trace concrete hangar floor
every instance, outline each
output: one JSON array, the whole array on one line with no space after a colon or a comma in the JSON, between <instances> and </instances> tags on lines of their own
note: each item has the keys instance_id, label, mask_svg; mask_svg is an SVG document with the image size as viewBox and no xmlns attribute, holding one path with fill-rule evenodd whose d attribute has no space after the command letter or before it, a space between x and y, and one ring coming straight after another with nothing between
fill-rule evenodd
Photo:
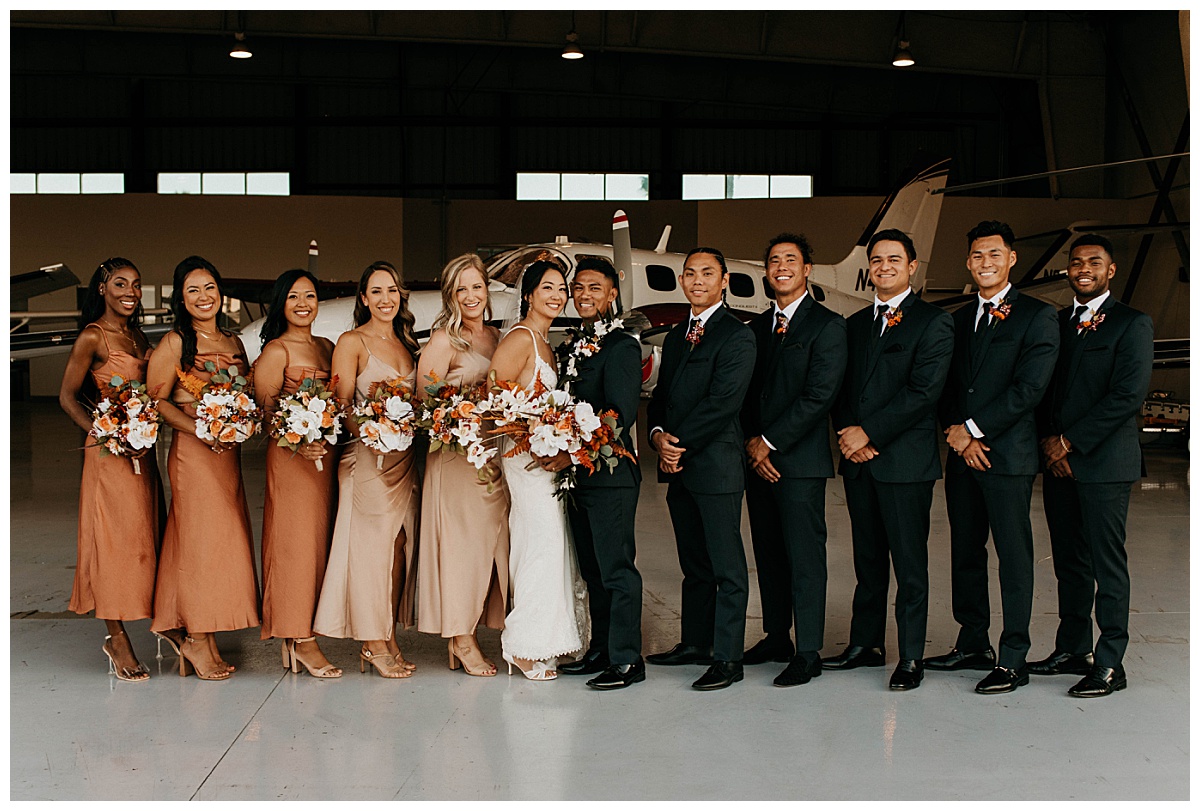
<instances>
[{"instance_id":1,"label":"concrete hangar floor","mask_svg":"<svg viewBox=\"0 0 1200 811\"><path fill-rule=\"evenodd\" d=\"M278 643L260 641L258 628L220 635L221 651L239 670L227 684L179 678L173 651L157 661L148 621L127 623L136 649L153 676L146 684L126 684L106 675L102 622L66 612L74 566L81 437L52 402L12 404L10 559L10 798L94 800L563 800L845 800L1187 799L1189 795L1189 461L1185 450L1165 443L1147 447L1148 477L1135 486L1131 501L1128 548L1132 577L1131 641L1125 662L1130 688L1105 699L1077 700L1065 695L1075 676L1037 677L1015 693L985 698L971 690L981 674L927 672L921 689L900 694L886 689L895 660L894 623L889 619L888 666L825 674L808 685L781 690L770 683L784 665L748 666L745 681L711 694L689 688L703 667L650 667L647 682L610 694L589 690L577 676L539 684L516 675L477 679L447 669L444 642L412 630L399 633L399 643L419 668L413 678L395 682L355 672L356 644L348 639L321 642L330 659L347 671L341 679L325 681L281 670ZM638 564L644 577L644 652L663 651L679 639L680 574L662 485L655 483L652 456L646 454L638 524ZM853 583L850 532L840 480L834 479L827 495L829 580L825 655L835 655L847 643ZM941 485L935 487L930 554L931 600L927 655L949 651L956 632L950 609L949 540ZM1051 652L1056 624L1056 593L1038 480L1033 499L1036 569L1032 659ZM263 497L265 445L243 454L244 477L258 540ZM750 597L747 644L762 636L756 584ZM998 579L992 554L993 643L1000 625ZM483 650L499 661L499 634L481 630ZM748 559L753 567L748 524L742 519Z\"/></svg>"}]
</instances>

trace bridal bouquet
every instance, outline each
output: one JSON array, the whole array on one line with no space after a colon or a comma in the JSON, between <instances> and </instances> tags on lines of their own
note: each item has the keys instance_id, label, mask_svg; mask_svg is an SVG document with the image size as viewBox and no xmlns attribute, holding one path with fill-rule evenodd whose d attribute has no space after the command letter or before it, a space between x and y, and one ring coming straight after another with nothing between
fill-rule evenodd
<instances>
[{"instance_id":1,"label":"bridal bouquet","mask_svg":"<svg viewBox=\"0 0 1200 811\"><path fill-rule=\"evenodd\" d=\"M461 387L442 382L435 376L430 376L416 424L430 436L430 452L447 449L467 456L468 461L478 470L482 470L495 453L495 449L482 448L482 428L477 403L484 398L486 391L482 384Z\"/></svg>"},{"instance_id":2,"label":"bridal bouquet","mask_svg":"<svg viewBox=\"0 0 1200 811\"><path fill-rule=\"evenodd\" d=\"M157 401L149 396L145 384L138 381L127 381L115 374L92 414L93 424L90 433L98 442L100 456L121 455L130 457L136 475L140 475L139 457L156 443L162 418L157 408Z\"/></svg>"},{"instance_id":3,"label":"bridal bouquet","mask_svg":"<svg viewBox=\"0 0 1200 811\"><path fill-rule=\"evenodd\" d=\"M277 445L296 451L305 445L323 441L333 445L342 429L339 415L343 408L341 403L334 395L333 388L336 384L336 377L326 385L310 377L305 377L295 393L278 398L275 410L269 417L270 435L278 440ZM317 470L323 471L322 459L314 459Z\"/></svg>"},{"instance_id":4,"label":"bridal bouquet","mask_svg":"<svg viewBox=\"0 0 1200 811\"><path fill-rule=\"evenodd\" d=\"M215 442L211 449L219 453L223 449L222 444L240 444L259 432L262 418L261 411L249 394L249 384L246 378L238 374L235 366L220 371L212 361L207 361L203 368L212 375L207 383L194 375L177 369L176 373L183 387L196 398L195 434L201 440Z\"/></svg>"},{"instance_id":5,"label":"bridal bouquet","mask_svg":"<svg viewBox=\"0 0 1200 811\"><path fill-rule=\"evenodd\" d=\"M416 430L417 414L411 401L411 394L403 378L376 382L372 385L365 400L353 406L349 414L359 428L359 436L364 445L382 453L405 450L411 446ZM384 457L380 454L377 458L377 469L382 469Z\"/></svg>"}]
</instances>

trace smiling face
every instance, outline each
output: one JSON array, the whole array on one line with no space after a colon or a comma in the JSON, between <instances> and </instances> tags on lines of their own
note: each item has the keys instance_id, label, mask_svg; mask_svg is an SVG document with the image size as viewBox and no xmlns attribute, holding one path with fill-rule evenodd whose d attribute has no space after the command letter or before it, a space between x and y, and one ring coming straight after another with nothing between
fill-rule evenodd
<instances>
[{"instance_id":1,"label":"smiling face","mask_svg":"<svg viewBox=\"0 0 1200 811\"><path fill-rule=\"evenodd\" d=\"M1016 252L1006 246L1002 237L998 235L992 235L974 240L970 247L967 264L981 296L985 299L991 299L1008 284L1009 274L1017 259Z\"/></svg>"},{"instance_id":2,"label":"smiling face","mask_svg":"<svg viewBox=\"0 0 1200 811\"><path fill-rule=\"evenodd\" d=\"M460 273L455 293L455 298L464 321L482 322L486 309L488 292L486 283L482 274L473 267L468 267Z\"/></svg>"},{"instance_id":3,"label":"smiling face","mask_svg":"<svg viewBox=\"0 0 1200 811\"><path fill-rule=\"evenodd\" d=\"M567 289L564 277L558 270L549 269L544 272L538 284L526 298L529 305L529 316L536 315L544 319L551 321L560 315L565 306L567 299Z\"/></svg>"},{"instance_id":4,"label":"smiling face","mask_svg":"<svg viewBox=\"0 0 1200 811\"><path fill-rule=\"evenodd\" d=\"M318 299L315 287L307 277L299 277L292 286L288 293L284 306L284 318L289 325L299 327L310 327L317 316L318 306Z\"/></svg>"},{"instance_id":5,"label":"smiling face","mask_svg":"<svg viewBox=\"0 0 1200 811\"><path fill-rule=\"evenodd\" d=\"M894 240L879 240L872 248L869 260L869 276L879 300L885 302L902 293L910 286L912 276L916 273L919 262L909 260L905 247L901 242Z\"/></svg>"},{"instance_id":6,"label":"smiling face","mask_svg":"<svg viewBox=\"0 0 1200 811\"><path fill-rule=\"evenodd\" d=\"M401 298L398 285L394 276L386 270L375 270L369 278L365 290L361 296L362 303L369 309L372 319L390 324L396 315Z\"/></svg>"},{"instance_id":7,"label":"smiling face","mask_svg":"<svg viewBox=\"0 0 1200 811\"><path fill-rule=\"evenodd\" d=\"M1072 249L1067 271L1068 281L1078 301L1085 303L1105 293L1109 287L1109 281L1115 276L1116 266L1112 259L1101 246L1093 245L1083 245Z\"/></svg>"},{"instance_id":8,"label":"smiling face","mask_svg":"<svg viewBox=\"0 0 1200 811\"><path fill-rule=\"evenodd\" d=\"M122 267L114 270L106 282L101 283L98 288L105 301L107 312L114 318L127 319L134 314L141 299L141 285L139 271L130 267Z\"/></svg>"},{"instance_id":9,"label":"smiling face","mask_svg":"<svg viewBox=\"0 0 1200 811\"><path fill-rule=\"evenodd\" d=\"M221 298L217 284L211 273L201 267L189 272L184 281L183 300L185 307L194 320L202 322L215 321L220 309Z\"/></svg>"},{"instance_id":10,"label":"smiling face","mask_svg":"<svg viewBox=\"0 0 1200 811\"><path fill-rule=\"evenodd\" d=\"M583 270L576 273L571 286L571 293L577 311L585 322L592 322L601 315L609 312L617 297L617 290L610 278L600 271L592 270Z\"/></svg>"},{"instance_id":11,"label":"smiling face","mask_svg":"<svg viewBox=\"0 0 1200 811\"><path fill-rule=\"evenodd\" d=\"M777 244L770 249L766 266L767 279L776 296L776 301L782 308L804 295L807 288L807 280L813 265L804 262L802 251L798 245L786 242Z\"/></svg>"},{"instance_id":12,"label":"smiling face","mask_svg":"<svg viewBox=\"0 0 1200 811\"><path fill-rule=\"evenodd\" d=\"M723 271L720 263L716 256L706 253L696 253L687 259L679 280L685 295L691 305L693 314L698 315L721 301L723 292L728 284L728 276Z\"/></svg>"}]
</instances>

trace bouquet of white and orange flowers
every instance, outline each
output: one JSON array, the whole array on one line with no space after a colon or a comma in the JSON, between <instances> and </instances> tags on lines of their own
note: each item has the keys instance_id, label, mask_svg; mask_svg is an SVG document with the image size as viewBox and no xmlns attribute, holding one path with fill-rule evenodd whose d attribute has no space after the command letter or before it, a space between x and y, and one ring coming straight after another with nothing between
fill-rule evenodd
<instances>
[{"instance_id":1,"label":"bouquet of white and orange flowers","mask_svg":"<svg viewBox=\"0 0 1200 811\"><path fill-rule=\"evenodd\" d=\"M382 453L405 450L411 446L416 431L417 413L411 400L411 392L403 378L375 382L371 385L365 400L353 406L349 414L358 426L360 439L366 446ZM377 468L382 470L383 458L381 454L377 459Z\"/></svg>"},{"instance_id":2,"label":"bouquet of white and orange flowers","mask_svg":"<svg viewBox=\"0 0 1200 811\"><path fill-rule=\"evenodd\" d=\"M323 441L331 444L335 443L342 429L339 417L343 407L334 394L333 388L336 384L336 377L329 382L328 386L311 377L305 377L295 393L279 397L270 418L270 435L277 440L277 445L296 451L305 445ZM318 472L324 469L321 459L314 460Z\"/></svg>"},{"instance_id":3,"label":"bouquet of white and orange flowers","mask_svg":"<svg viewBox=\"0 0 1200 811\"><path fill-rule=\"evenodd\" d=\"M233 366L220 371L212 361L207 361L203 366L212 376L207 383L194 375L177 369L176 373L183 387L196 398L195 434L200 440L214 442L212 447L215 452L220 452L224 445L243 443L261 430L262 414L249 392L249 382Z\"/></svg>"},{"instance_id":4,"label":"bouquet of white and orange flowers","mask_svg":"<svg viewBox=\"0 0 1200 811\"><path fill-rule=\"evenodd\" d=\"M139 457L156 443L162 419L157 407L157 401L149 396L145 384L138 381L126 381L118 375L114 375L93 412L93 423L90 435L95 438L99 447L100 456L118 455L131 457L134 473L140 475Z\"/></svg>"}]
</instances>

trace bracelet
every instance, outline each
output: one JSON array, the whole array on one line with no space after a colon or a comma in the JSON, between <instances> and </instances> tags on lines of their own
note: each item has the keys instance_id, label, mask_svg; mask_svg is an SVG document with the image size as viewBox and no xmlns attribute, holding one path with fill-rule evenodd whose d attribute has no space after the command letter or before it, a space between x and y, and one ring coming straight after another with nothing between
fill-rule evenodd
<instances>
[{"instance_id":1,"label":"bracelet","mask_svg":"<svg viewBox=\"0 0 1200 811\"><path fill-rule=\"evenodd\" d=\"M1064 436L1060 433L1060 443L1062 447L1066 453L1071 453L1071 448L1066 444Z\"/></svg>"}]
</instances>

